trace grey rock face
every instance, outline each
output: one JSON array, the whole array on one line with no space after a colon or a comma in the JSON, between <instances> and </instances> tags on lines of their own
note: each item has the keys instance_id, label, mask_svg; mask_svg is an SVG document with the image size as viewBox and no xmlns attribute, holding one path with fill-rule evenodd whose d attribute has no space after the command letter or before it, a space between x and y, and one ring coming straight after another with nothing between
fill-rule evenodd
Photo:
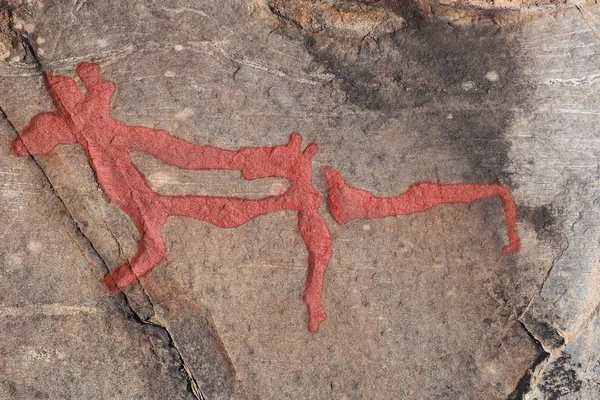
<instances>
[{"instance_id":1,"label":"grey rock face","mask_svg":"<svg viewBox=\"0 0 600 400\"><path fill-rule=\"evenodd\" d=\"M597 397L598 331L598 119L600 10L596 4L562 5L560 11L533 12L510 2L490 8L511 8L521 12L464 10L443 4L416 4L404 8L396 2L181 1L4 2L0 22L0 105L3 111L0 195L3 240L0 244L0 331L1 337L0 398L15 398L326 399L507 399L593 399ZM334 253L326 277L324 303L328 317L318 334L308 334L302 294L308 258L292 212L266 214L236 229L221 229L197 220L172 217L162 231L170 253L149 276L114 298L102 287L102 276L136 253L138 234L125 214L106 200L80 146L62 146L47 155L23 160L9 154L9 143L37 112L53 109L42 79L45 72L73 76L75 66L83 61L98 63L118 88L111 115L126 124L162 128L190 142L231 149L282 144L294 130L320 146L313 165L315 187L326 196L322 167L332 166L352 184L381 196L392 196L421 181L499 183L510 187L518 205L522 250L512 257L501 254L506 228L499 200L437 207L425 213L338 225L322 207L333 238ZM220 171L182 171L143 154L132 154L133 161L159 193L239 196L257 198L286 190L284 180L243 181L238 174Z\"/></svg>"}]
</instances>

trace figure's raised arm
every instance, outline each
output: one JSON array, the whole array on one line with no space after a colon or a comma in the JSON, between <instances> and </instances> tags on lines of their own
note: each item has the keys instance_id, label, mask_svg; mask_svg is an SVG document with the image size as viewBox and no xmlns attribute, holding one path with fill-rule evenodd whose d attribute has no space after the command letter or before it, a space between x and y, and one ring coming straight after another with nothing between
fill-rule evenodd
<instances>
[{"instance_id":1,"label":"figure's raised arm","mask_svg":"<svg viewBox=\"0 0 600 400\"><path fill-rule=\"evenodd\" d=\"M116 84L103 78L101 75L101 70L99 65L94 63L80 63L77 67L76 72L86 86L87 90L86 103L93 104L93 109L102 113L108 116L110 112L110 102L116 90Z\"/></svg>"},{"instance_id":2,"label":"figure's raised arm","mask_svg":"<svg viewBox=\"0 0 600 400\"><path fill-rule=\"evenodd\" d=\"M72 116L76 111L76 107L85 100L75 80L69 77L57 75L49 74L46 77L46 85L48 89L58 113L63 116L68 117Z\"/></svg>"}]
</instances>

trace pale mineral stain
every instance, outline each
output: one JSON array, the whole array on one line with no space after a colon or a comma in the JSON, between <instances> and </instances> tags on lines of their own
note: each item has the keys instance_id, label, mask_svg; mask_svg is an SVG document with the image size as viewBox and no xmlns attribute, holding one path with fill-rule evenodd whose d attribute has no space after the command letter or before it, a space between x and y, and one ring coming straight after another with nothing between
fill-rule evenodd
<instances>
[{"instance_id":1,"label":"pale mineral stain","mask_svg":"<svg viewBox=\"0 0 600 400\"><path fill-rule=\"evenodd\" d=\"M166 71L164 74L165 77L167 77L171 78L176 76L175 72L171 71Z\"/></svg>"},{"instance_id":2,"label":"pale mineral stain","mask_svg":"<svg viewBox=\"0 0 600 400\"><path fill-rule=\"evenodd\" d=\"M270 188L269 190L269 194L274 196L283 194L286 190L286 186L284 184L280 183L273 183Z\"/></svg>"},{"instance_id":3,"label":"pale mineral stain","mask_svg":"<svg viewBox=\"0 0 600 400\"><path fill-rule=\"evenodd\" d=\"M4 44L0 42L0 59L3 60L7 59L11 55L10 51L5 44Z\"/></svg>"},{"instance_id":4,"label":"pale mineral stain","mask_svg":"<svg viewBox=\"0 0 600 400\"><path fill-rule=\"evenodd\" d=\"M30 34L31 33L35 32L36 27L34 23L32 22L27 22L29 23L25 23L23 27L26 32Z\"/></svg>"},{"instance_id":5,"label":"pale mineral stain","mask_svg":"<svg viewBox=\"0 0 600 400\"><path fill-rule=\"evenodd\" d=\"M486 77L486 79L492 82L495 82L499 80L500 78L500 77L497 71L493 70L487 73L485 77Z\"/></svg>"},{"instance_id":6,"label":"pale mineral stain","mask_svg":"<svg viewBox=\"0 0 600 400\"><path fill-rule=\"evenodd\" d=\"M174 177L167 173L163 172L156 172L149 175L148 179L152 187L156 190L160 189L166 184L173 181Z\"/></svg>"},{"instance_id":7,"label":"pale mineral stain","mask_svg":"<svg viewBox=\"0 0 600 400\"><path fill-rule=\"evenodd\" d=\"M466 82L462 82L461 86L465 91L469 91L475 88L475 83L472 81L464 81Z\"/></svg>"},{"instance_id":8,"label":"pale mineral stain","mask_svg":"<svg viewBox=\"0 0 600 400\"><path fill-rule=\"evenodd\" d=\"M5 263L4 267L7 272L10 272L14 270L18 269L24 265L24 261L22 256L20 255L22 254L8 254L5 259Z\"/></svg>"},{"instance_id":9,"label":"pale mineral stain","mask_svg":"<svg viewBox=\"0 0 600 400\"><path fill-rule=\"evenodd\" d=\"M42 243L36 241L32 241L27 244L27 249L32 252L36 253L41 251L43 247Z\"/></svg>"},{"instance_id":10,"label":"pale mineral stain","mask_svg":"<svg viewBox=\"0 0 600 400\"><path fill-rule=\"evenodd\" d=\"M185 120L194 114L194 110L193 109L188 107L181 110L175 114L175 119L180 120Z\"/></svg>"}]
</instances>

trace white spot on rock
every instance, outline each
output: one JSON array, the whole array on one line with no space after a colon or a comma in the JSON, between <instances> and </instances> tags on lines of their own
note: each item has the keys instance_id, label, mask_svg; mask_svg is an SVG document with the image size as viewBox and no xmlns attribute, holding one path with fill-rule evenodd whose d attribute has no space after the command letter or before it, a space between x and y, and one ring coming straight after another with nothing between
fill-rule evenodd
<instances>
[{"instance_id":1,"label":"white spot on rock","mask_svg":"<svg viewBox=\"0 0 600 400\"><path fill-rule=\"evenodd\" d=\"M41 251L43 247L42 243L36 241L32 241L27 244L27 249L32 252L36 253Z\"/></svg>"},{"instance_id":2,"label":"white spot on rock","mask_svg":"<svg viewBox=\"0 0 600 400\"><path fill-rule=\"evenodd\" d=\"M180 120L184 120L186 119L194 114L194 110L191 108L184 108L184 109L180 111L175 114L175 119Z\"/></svg>"},{"instance_id":3,"label":"white spot on rock","mask_svg":"<svg viewBox=\"0 0 600 400\"><path fill-rule=\"evenodd\" d=\"M182 45L177 44L177 45L174 46L174 50L178 52L183 50L184 49Z\"/></svg>"},{"instance_id":4,"label":"white spot on rock","mask_svg":"<svg viewBox=\"0 0 600 400\"><path fill-rule=\"evenodd\" d=\"M461 83L461 87L466 91L469 91L475 88L475 83L472 81L466 81Z\"/></svg>"},{"instance_id":5,"label":"white spot on rock","mask_svg":"<svg viewBox=\"0 0 600 400\"><path fill-rule=\"evenodd\" d=\"M105 39L98 39L96 42L97 46L101 48L104 48L108 46L108 41Z\"/></svg>"},{"instance_id":6,"label":"white spot on rock","mask_svg":"<svg viewBox=\"0 0 600 400\"><path fill-rule=\"evenodd\" d=\"M164 74L165 77L167 77L171 78L176 76L175 72L171 71L166 71Z\"/></svg>"},{"instance_id":7,"label":"white spot on rock","mask_svg":"<svg viewBox=\"0 0 600 400\"><path fill-rule=\"evenodd\" d=\"M151 173L148 177L149 182L151 186L154 190L158 191L167 185L174 180L174 177L167 173L158 171L160 172Z\"/></svg>"},{"instance_id":8,"label":"white spot on rock","mask_svg":"<svg viewBox=\"0 0 600 400\"><path fill-rule=\"evenodd\" d=\"M372 227L368 224L364 224L366 225L363 225L362 229L366 231L369 231L371 228Z\"/></svg>"},{"instance_id":9,"label":"white spot on rock","mask_svg":"<svg viewBox=\"0 0 600 400\"><path fill-rule=\"evenodd\" d=\"M5 43L0 42L0 60L4 60L10 57L11 54L10 50L7 45L3 44Z\"/></svg>"},{"instance_id":10,"label":"white spot on rock","mask_svg":"<svg viewBox=\"0 0 600 400\"><path fill-rule=\"evenodd\" d=\"M30 34L34 32L36 28L35 24L31 22L27 22L23 27L26 32Z\"/></svg>"},{"instance_id":11,"label":"white spot on rock","mask_svg":"<svg viewBox=\"0 0 600 400\"><path fill-rule=\"evenodd\" d=\"M497 71L493 70L487 73L485 77L486 79L492 82L495 82L499 80L500 78L500 77Z\"/></svg>"},{"instance_id":12,"label":"white spot on rock","mask_svg":"<svg viewBox=\"0 0 600 400\"><path fill-rule=\"evenodd\" d=\"M273 183L270 188L269 190L269 194L273 196L281 195L286 192L286 187L284 184L280 183Z\"/></svg>"},{"instance_id":13,"label":"white spot on rock","mask_svg":"<svg viewBox=\"0 0 600 400\"><path fill-rule=\"evenodd\" d=\"M24 261L22 255L19 253L15 254L14 253L6 255L4 269L7 272L11 272L19 269L23 267L24 265Z\"/></svg>"}]
</instances>

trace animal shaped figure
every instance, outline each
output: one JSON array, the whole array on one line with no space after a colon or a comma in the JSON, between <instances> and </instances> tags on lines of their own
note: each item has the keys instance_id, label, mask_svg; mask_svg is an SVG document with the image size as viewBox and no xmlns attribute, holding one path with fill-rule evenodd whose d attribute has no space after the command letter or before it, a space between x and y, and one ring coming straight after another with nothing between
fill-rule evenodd
<instances>
[{"instance_id":1,"label":"animal shaped figure","mask_svg":"<svg viewBox=\"0 0 600 400\"><path fill-rule=\"evenodd\" d=\"M105 284L113 292L117 292L145 276L164 258L167 249L160 230L170 215L196 218L224 228L237 227L260 215L279 210L297 211L300 232L308 250L308 269L304 295L309 317L308 328L314 333L326 317L321 303L324 275L332 250L330 233L318 209L322 201L321 195L313 188L311 159L318 149L314 143L301 151L301 134L293 133L286 145L271 147L249 147L234 151L193 144L178 138L165 131L126 125L110 116L110 103L116 89L115 84L102 78L98 64L82 63L75 69L88 90L84 97L77 84L71 77L48 75L46 82L57 111L37 114L13 144L13 152L18 155L49 153L58 145L78 143L83 147L90 161L100 186L107 196L131 218L139 232L138 252L129 260L104 277ZM250 180L271 177L285 178L291 183L285 194L254 200L230 197L190 196L163 196L153 191L145 177L133 165L130 153L134 151L146 152L169 164L185 169L200 170L214 169L239 170L244 178Z\"/></svg>"},{"instance_id":2,"label":"animal shaped figure","mask_svg":"<svg viewBox=\"0 0 600 400\"><path fill-rule=\"evenodd\" d=\"M56 108L55 112L44 112L35 116L12 145L13 152L19 156L45 154L59 145L79 143L87 154L100 186L112 202L121 208L133 221L139 233L138 251L132 258L105 276L104 283L114 294L145 276L164 258L167 250L161 232L168 216L192 217L225 228L237 227L261 215L280 210L291 210L297 212L299 229L308 251L308 268L303 299L308 309L308 330L315 333L326 317L322 304L323 278L333 251L331 237L325 221L318 211L323 199L312 185L312 159L318 149L314 143L301 150L301 134L293 133L287 144L273 147L246 147L235 151L197 145L178 138L165 131L123 124L110 116L110 103L117 85L102 78L98 64L82 63L75 69L88 91L84 97L74 79L65 76L47 75L46 83ZM503 250L506 255L516 252L521 247L516 224L516 207L509 190L500 185L420 183L412 186L403 194L389 198L378 198L366 191L348 186L338 172L329 168L325 172L329 195L328 207L337 222L343 224L355 219L377 218L423 212L438 204L467 203L499 196L502 200L507 222L509 243ZM167 196L156 193L130 160L133 151L148 153L168 164L184 169L199 170L219 169L240 171L244 178L250 180L272 177L286 178L291 184L285 193L260 199L204 196Z\"/></svg>"}]
</instances>

